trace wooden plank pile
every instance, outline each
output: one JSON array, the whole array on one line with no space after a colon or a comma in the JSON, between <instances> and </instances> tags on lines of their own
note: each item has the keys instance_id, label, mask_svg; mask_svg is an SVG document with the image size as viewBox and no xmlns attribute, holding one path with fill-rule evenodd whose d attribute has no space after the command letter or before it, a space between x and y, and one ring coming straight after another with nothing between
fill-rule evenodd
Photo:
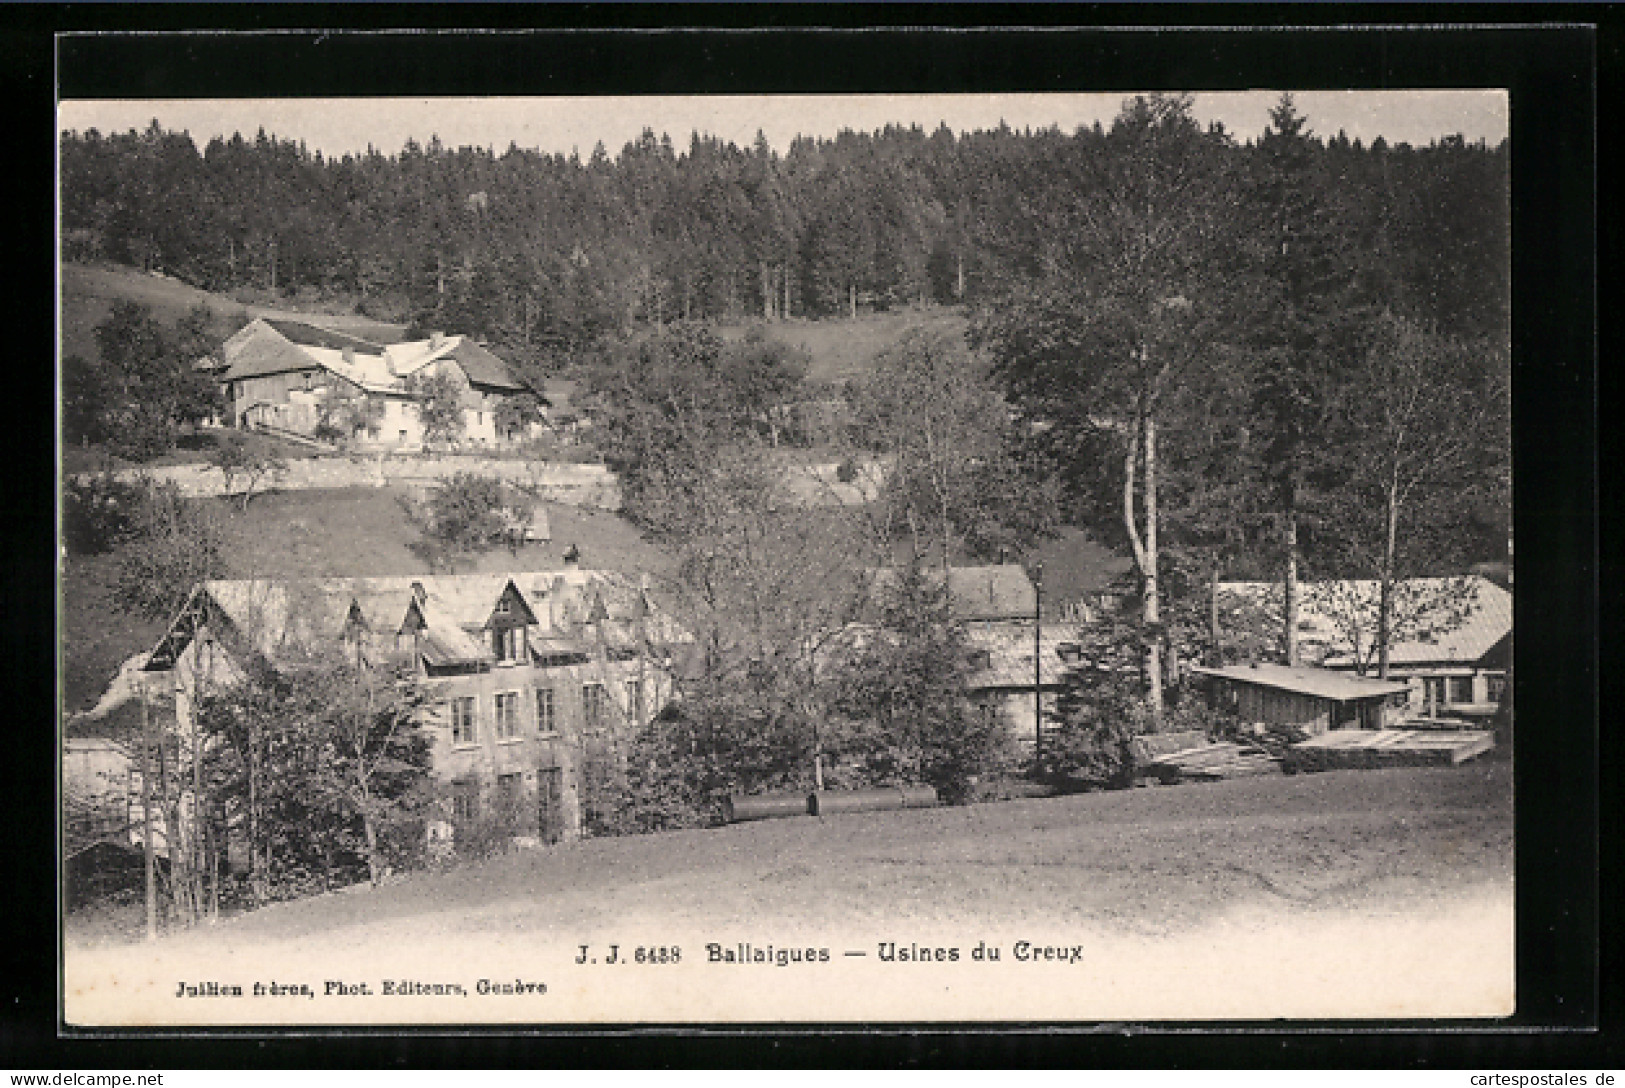
<instances>
[{"instance_id":1,"label":"wooden plank pile","mask_svg":"<svg viewBox=\"0 0 1625 1088\"><path fill-rule=\"evenodd\" d=\"M1494 734L1486 730L1393 729L1373 730L1332 730L1292 746L1287 751L1285 769L1289 772L1398 766L1455 765L1493 749Z\"/></svg>"},{"instance_id":2,"label":"wooden plank pile","mask_svg":"<svg viewBox=\"0 0 1625 1088\"><path fill-rule=\"evenodd\" d=\"M1215 780L1280 773L1280 761L1263 750L1232 742L1212 742L1158 755L1141 766L1141 773L1167 784L1187 780Z\"/></svg>"}]
</instances>

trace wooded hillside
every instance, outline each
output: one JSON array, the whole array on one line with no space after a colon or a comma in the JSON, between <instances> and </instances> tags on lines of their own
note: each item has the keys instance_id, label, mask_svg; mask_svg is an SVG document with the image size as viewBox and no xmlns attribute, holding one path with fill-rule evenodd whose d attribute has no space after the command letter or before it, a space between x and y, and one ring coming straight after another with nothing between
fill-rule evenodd
<instances>
[{"instance_id":1,"label":"wooded hillside","mask_svg":"<svg viewBox=\"0 0 1625 1088\"><path fill-rule=\"evenodd\" d=\"M985 302L1032 283L1082 273L1089 258L1077 243L1125 149L1098 125L1072 133L1001 129L964 134L898 127L797 141L782 155L760 139L750 148L695 134L684 148L651 130L613 155L601 145L585 159L521 149L447 148L437 140L330 160L266 131L198 145L155 124L147 132L64 132L60 142L64 255L70 259L106 258L164 272L198 288L263 292L265 302L301 293L353 299L364 313L390 320L416 319L487 338L522 357L577 349L605 332L680 318L816 317L888 309L919 300ZM1303 185L1336 197L1325 223L1389 301L1452 334L1503 334L1508 310L1508 152L1447 137L1423 149L1307 132ZM1271 167L1264 142L1215 131L1215 151L1246 193L1226 227L1241 238L1264 230L1281 205L1258 181Z\"/></svg>"}]
</instances>

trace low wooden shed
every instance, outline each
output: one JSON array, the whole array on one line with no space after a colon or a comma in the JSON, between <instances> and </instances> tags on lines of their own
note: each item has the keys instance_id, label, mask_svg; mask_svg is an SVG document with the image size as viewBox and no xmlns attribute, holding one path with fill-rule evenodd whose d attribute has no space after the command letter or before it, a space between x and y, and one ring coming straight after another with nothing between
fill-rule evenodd
<instances>
[{"instance_id":1,"label":"low wooden shed","mask_svg":"<svg viewBox=\"0 0 1625 1088\"><path fill-rule=\"evenodd\" d=\"M1231 711L1245 722L1294 727L1314 736L1335 729L1385 729L1390 708L1403 701L1410 688L1403 682L1377 680L1313 667L1289 667L1265 662L1214 668L1194 667L1189 671L1211 678L1215 704Z\"/></svg>"}]
</instances>

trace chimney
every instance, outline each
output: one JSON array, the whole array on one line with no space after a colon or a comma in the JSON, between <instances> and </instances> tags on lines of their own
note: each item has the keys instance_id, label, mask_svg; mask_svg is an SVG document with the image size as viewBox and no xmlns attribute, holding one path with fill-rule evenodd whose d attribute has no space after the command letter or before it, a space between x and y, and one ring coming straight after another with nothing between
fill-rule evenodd
<instances>
[{"instance_id":1,"label":"chimney","mask_svg":"<svg viewBox=\"0 0 1625 1088\"><path fill-rule=\"evenodd\" d=\"M346 345L342 350L342 357L345 364L352 367L355 365L355 355L353 347Z\"/></svg>"},{"instance_id":2,"label":"chimney","mask_svg":"<svg viewBox=\"0 0 1625 1088\"><path fill-rule=\"evenodd\" d=\"M435 330L430 332L430 350L433 351L439 350L444 344L446 340L445 334L439 330Z\"/></svg>"},{"instance_id":3,"label":"chimney","mask_svg":"<svg viewBox=\"0 0 1625 1088\"><path fill-rule=\"evenodd\" d=\"M565 578L561 575L555 575L553 579L552 590L548 597L550 628L555 631L563 630L565 617L562 610L564 602Z\"/></svg>"},{"instance_id":4,"label":"chimney","mask_svg":"<svg viewBox=\"0 0 1625 1088\"><path fill-rule=\"evenodd\" d=\"M540 626L546 631L550 631L552 627L551 604L549 598L550 582L543 576L537 575L532 580L529 590L529 602Z\"/></svg>"}]
</instances>

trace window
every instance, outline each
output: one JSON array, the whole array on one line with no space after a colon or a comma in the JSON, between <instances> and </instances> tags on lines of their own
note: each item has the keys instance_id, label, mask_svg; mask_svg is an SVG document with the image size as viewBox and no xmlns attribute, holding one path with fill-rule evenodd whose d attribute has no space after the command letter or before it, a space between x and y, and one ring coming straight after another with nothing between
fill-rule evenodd
<instances>
[{"instance_id":1,"label":"window","mask_svg":"<svg viewBox=\"0 0 1625 1088\"><path fill-rule=\"evenodd\" d=\"M519 692L509 692L495 695L495 733L498 740L505 740L517 738L520 732L519 715Z\"/></svg>"},{"instance_id":2,"label":"window","mask_svg":"<svg viewBox=\"0 0 1625 1088\"><path fill-rule=\"evenodd\" d=\"M627 704L634 723L639 725L643 723L645 710L643 684L643 680L633 680L626 683L627 696Z\"/></svg>"},{"instance_id":3,"label":"window","mask_svg":"<svg viewBox=\"0 0 1625 1088\"><path fill-rule=\"evenodd\" d=\"M492 638L493 650L498 662L509 663L520 663L527 657L528 640L525 627L496 627L492 629Z\"/></svg>"},{"instance_id":4,"label":"window","mask_svg":"<svg viewBox=\"0 0 1625 1088\"><path fill-rule=\"evenodd\" d=\"M539 732L544 734L556 732L555 701L555 694L552 688L540 688L536 690L537 722Z\"/></svg>"},{"instance_id":5,"label":"window","mask_svg":"<svg viewBox=\"0 0 1625 1088\"><path fill-rule=\"evenodd\" d=\"M496 801L498 817L504 826L511 830L519 827L523 817L522 806L523 776L518 772L498 775Z\"/></svg>"},{"instance_id":6,"label":"window","mask_svg":"<svg viewBox=\"0 0 1625 1088\"><path fill-rule=\"evenodd\" d=\"M583 684L583 704L585 725L589 728L601 728L607 724L607 693L604 685L597 683Z\"/></svg>"},{"instance_id":7,"label":"window","mask_svg":"<svg viewBox=\"0 0 1625 1088\"><path fill-rule=\"evenodd\" d=\"M1487 681L1487 701L1498 704L1504 702L1507 694L1507 682L1505 676L1488 676Z\"/></svg>"},{"instance_id":8,"label":"window","mask_svg":"<svg viewBox=\"0 0 1625 1088\"><path fill-rule=\"evenodd\" d=\"M452 732L452 741L454 745L470 745L478 742L476 715L476 700L472 697L459 697L451 700Z\"/></svg>"},{"instance_id":9,"label":"window","mask_svg":"<svg viewBox=\"0 0 1625 1088\"><path fill-rule=\"evenodd\" d=\"M471 823L479 818L479 791L477 781L463 780L454 783L452 794L452 811L454 822L462 824Z\"/></svg>"},{"instance_id":10,"label":"window","mask_svg":"<svg viewBox=\"0 0 1625 1088\"><path fill-rule=\"evenodd\" d=\"M1451 677L1448 681L1448 703L1471 703L1473 698L1471 677Z\"/></svg>"}]
</instances>

